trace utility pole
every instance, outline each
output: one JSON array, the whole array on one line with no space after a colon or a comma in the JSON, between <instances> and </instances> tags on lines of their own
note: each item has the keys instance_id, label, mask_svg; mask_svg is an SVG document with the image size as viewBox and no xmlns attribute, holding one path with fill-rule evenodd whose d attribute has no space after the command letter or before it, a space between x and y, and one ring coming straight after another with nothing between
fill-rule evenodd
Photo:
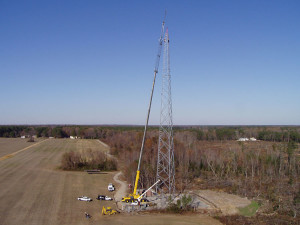
<instances>
[{"instance_id":1,"label":"utility pole","mask_svg":"<svg viewBox=\"0 0 300 225\"><path fill-rule=\"evenodd\" d=\"M169 48L169 37L168 30L167 28L163 42L163 58L162 81L161 104L160 120L159 135L158 152L157 171L157 175L156 180L161 180L160 184L156 186L156 190L165 193L173 194L175 191L175 177L174 154L173 129L172 108L171 85L170 65Z\"/></svg>"}]
</instances>

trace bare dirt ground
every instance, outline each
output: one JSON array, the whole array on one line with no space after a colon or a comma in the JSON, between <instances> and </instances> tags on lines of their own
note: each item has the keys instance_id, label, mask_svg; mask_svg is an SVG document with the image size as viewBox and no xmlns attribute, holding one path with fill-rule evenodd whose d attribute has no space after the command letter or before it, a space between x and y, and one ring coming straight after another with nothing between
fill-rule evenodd
<instances>
[{"instance_id":1,"label":"bare dirt ground","mask_svg":"<svg viewBox=\"0 0 300 225\"><path fill-rule=\"evenodd\" d=\"M208 190L200 190L196 193L200 196L208 200L213 206L218 208L222 213L224 215L231 215L239 213L238 207L244 207L250 204L252 202L246 198L238 197L240 196L230 194L223 192L214 191Z\"/></svg>"},{"instance_id":2,"label":"bare dirt ground","mask_svg":"<svg viewBox=\"0 0 300 225\"><path fill-rule=\"evenodd\" d=\"M7 155L20 150L26 147L30 146L44 140L40 138L36 139L35 138L35 142L28 142L28 139L14 138L0 138L0 157Z\"/></svg>"}]
</instances>

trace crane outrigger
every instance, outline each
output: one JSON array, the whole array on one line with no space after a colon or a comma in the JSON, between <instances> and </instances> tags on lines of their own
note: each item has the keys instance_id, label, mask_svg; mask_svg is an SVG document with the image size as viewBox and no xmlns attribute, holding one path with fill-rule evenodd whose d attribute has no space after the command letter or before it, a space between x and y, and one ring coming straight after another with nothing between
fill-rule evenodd
<instances>
[{"instance_id":1,"label":"crane outrigger","mask_svg":"<svg viewBox=\"0 0 300 225\"><path fill-rule=\"evenodd\" d=\"M139 159L138 163L138 167L137 169L135 182L134 189L133 193L126 197L124 197L122 198L122 202L126 202L143 201L143 200L139 194L137 194L137 188L140 176L140 168L141 160L144 148L144 146L147 130L149 118L150 113L151 109L153 95L155 84L156 76L158 72L158 70L160 59L162 46L163 40L164 28L166 15L166 13L163 21L162 24L161 32L160 36L159 43L158 51L156 60L154 72L154 77L153 81L152 88L148 110L146 122L145 126L144 131L142 142ZM160 181L158 181L154 184L156 184Z\"/></svg>"}]
</instances>

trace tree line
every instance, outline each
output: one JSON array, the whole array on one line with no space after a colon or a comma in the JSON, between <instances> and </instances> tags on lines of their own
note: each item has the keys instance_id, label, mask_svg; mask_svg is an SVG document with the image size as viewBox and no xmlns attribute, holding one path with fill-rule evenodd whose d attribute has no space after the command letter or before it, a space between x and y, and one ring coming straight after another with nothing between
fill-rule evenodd
<instances>
[{"instance_id":1,"label":"tree line","mask_svg":"<svg viewBox=\"0 0 300 225\"><path fill-rule=\"evenodd\" d=\"M50 125L48 126L0 126L0 137L15 138L23 136L31 136L35 135L38 137L47 137L64 138L72 136L76 136L80 138L88 139L105 138L106 135L109 134L111 129L99 127L83 126L56 126Z\"/></svg>"},{"instance_id":2,"label":"tree line","mask_svg":"<svg viewBox=\"0 0 300 225\"><path fill-rule=\"evenodd\" d=\"M249 137L247 138L253 137L259 140L269 141L282 142L290 142L288 141L300 142L300 131L299 127L210 127L204 128L198 127L200 128L185 129L194 131L197 135L197 140L206 140L210 141L215 140L236 140L242 137Z\"/></svg>"},{"instance_id":3,"label":"tree line","mask_svg":"<svg viewBox=\"0 0 300 225\"><path fill-rule=\"evenodd\" d=\"M300 127L282 127L246 126L239 126L235 127L221 126L196 126L190 127L178 126L173 128L175 132L179 132L190 131L195 133L197 140L202 140L213 141L218 140L222 141L229 140L236 140L242 137L253 137L259 140L278 142L289 142L291 141L299 143L300 141ZM93 139L106 138L106 136L116 132L136 132L143 131L143 126L68 126L61 126L49 125L47 126L0 126L0 137L7 137L14 138L26 135L30 136L35 135L38 137L50 137L63 138L73 136L84 138ZM148 129L151 131L157 130L157 126L152 126Z\"/></svg>"}]
</instances>

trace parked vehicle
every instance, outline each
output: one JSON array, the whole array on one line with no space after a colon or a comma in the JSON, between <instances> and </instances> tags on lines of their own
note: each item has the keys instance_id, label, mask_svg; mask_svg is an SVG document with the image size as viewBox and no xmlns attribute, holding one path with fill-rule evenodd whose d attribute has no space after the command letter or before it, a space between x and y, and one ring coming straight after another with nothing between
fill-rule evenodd
<instances>
[{"instance_id":1,"label":"parked vehicle","mask_svg":"<svg viewBox=\"0 0 300 225\"><path fill-rule=\"evenodd\" d=\"M105 197L107 196L101 195L97 195L99 196L95 199L100 200L105 200Z\"/></svg>"},{"instance_id":2,"label":"parked vehicle","mask_svg":"<svg viewBox=\"0 0 300 225\"><path fill-rule=\"evenodd\" d=\"M114 191L115 189L114 185L111 183L109 183L108 187L108 191Z\"/></svg>"},{"instance_id":3,"label":"parked vehicle","mask_svg":"<svg viewBox=\"0 0 300 225\"><path fill-rule=\"evenodd\" d=\"M95 199L100 200L104 200L109 201L113 200L111 197L102 195L97 195L99 196Z\"/></svg>"},{"instance_id":4,"label":"parked vehicle","mask_svg":"<svg viewBox=\"0 0 300 225\"><path fill-rule=\"evenodd\" d=\"M88 202L92 201L92 198L90 198L86 196L85 196L78 197L78 200L81 201L88 201Z\"/></svg>"},{"instance_id":5,"label":"parked vehicle","mask_svg":"<svg viewBox=\"0 0 300 225\"><path fill-rule=\"evenodd\" d=\"M106 196L105 196L105 200L108 201L114 200L110 197Z\"/></svg>"},{"instance_id":6,"label":"parked vehicle","mask_svg":"<svg viewBox=\"0 0 300 225\"><path fill-rule=\"evenodd\" d=\"M137 206L139 204L138 201L134 201L136 202L132 202L131 205L133 205Z\"/></svg>"},{"instance_id":7,"label":"parked vehicle","mask_svg":"<svg viewBox=\"0 0 300 225\"><path fill-rule=\"evenodd\" d=\"M140 201L140 203L149 202L149 200L145 198L141 198ZM139 200L131 202L131 205L139 205Z\"/></svg>"}]
</instances>

